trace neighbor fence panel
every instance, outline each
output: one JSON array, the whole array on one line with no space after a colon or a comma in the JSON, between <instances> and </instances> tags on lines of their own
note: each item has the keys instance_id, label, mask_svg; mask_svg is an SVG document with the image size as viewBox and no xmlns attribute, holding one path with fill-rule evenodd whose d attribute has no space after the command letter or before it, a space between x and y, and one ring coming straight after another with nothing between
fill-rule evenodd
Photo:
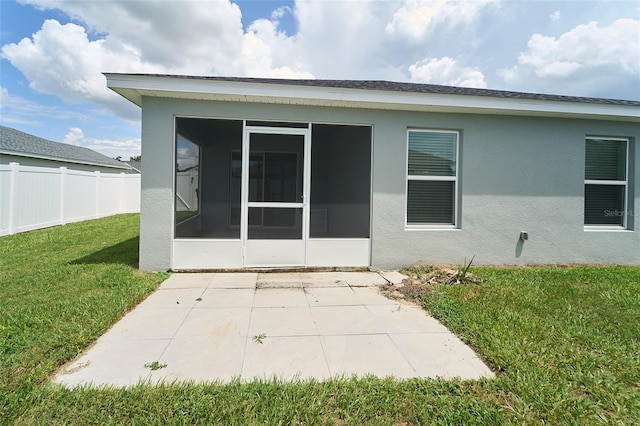
<instances>
[{"instance_id":1,"label":"neighbor fence panel","mask_svg":"<svg viewBox=\"0 0 640 426\"><path fill-rule=\"evenodd\" d=\"M64 190L64 217L68 221L78 221L90 219L96 217L96 207L95 174L91 172L68 170L66 176L66 182Z\"/></svg>"},{"instance_id":2,"label":"neighbor fence panel","mask_svg":"<svg viewBox=\"0 0 640 426\"><path fill-rule=\"evenodd\" d=\"M0 164L0 235L3 235L1 231L9 229L9 208L10 196L9 191L11 186L12 170L12 166L3 164Z\"/></svg>"},{"instance_id":3,"label":"neighbor fence panel","mask_svg":"<svg viewBox=\"0 0 640 426\"><path fill-rule=\"evenodd\" d=\"M140 175L136 174L89 172L69 170L65 167L55 168L21 166L16 162L8 165L0 165L0 235L8 235L46 227L122 213L140 212Z\"/></svg>"}]
</instances>

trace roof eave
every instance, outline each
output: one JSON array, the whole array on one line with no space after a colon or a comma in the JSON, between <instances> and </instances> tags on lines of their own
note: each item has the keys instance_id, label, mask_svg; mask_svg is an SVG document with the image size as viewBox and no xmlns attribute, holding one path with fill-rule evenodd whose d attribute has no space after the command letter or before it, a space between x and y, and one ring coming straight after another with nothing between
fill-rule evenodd
<instances>
[{"instance_id":1,"label":"roof eave","mask_svg":"<svg viewBox=\"0 0 640 426\"><path fill-rule=\"evenodd\" d=\"M3 149L0 149L0 154L8 155L27 158L33 158L45 160L65 163L69 163L101 167L117 169L128 170L132 169L132 167L124 165L123 166L107 164L100 163L87 161L83 161L64 158L55 157L38 154L34 154L25 152L21 152Z\"/></svg>"},{"instance_id":2,"label":"roof eave","mask_svg":"<svg viewBox=\"0 0 640 426\"><path fill-rule=\"evenodd\" d=\"M636 106L549 100L427 93L422 93L296 85L199 79L181 79L169 76L129 75L125 74L106 74L108 87L140 107L143 97L159 97L181 99L295 105L431 112L557 117L640 122L640 107Z\"/></svg>"}]
</instances>

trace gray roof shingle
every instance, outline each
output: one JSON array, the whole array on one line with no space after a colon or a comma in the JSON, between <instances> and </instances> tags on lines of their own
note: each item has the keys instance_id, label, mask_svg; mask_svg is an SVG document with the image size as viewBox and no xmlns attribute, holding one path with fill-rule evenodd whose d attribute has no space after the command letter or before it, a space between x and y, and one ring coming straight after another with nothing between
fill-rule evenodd
<instances>
[{"instance_id":1,"label":"gray roof shingle","mask_svg":"<svg viewBox=\"0 0 640 426\"><path fill-rule=\"evenodd\" d=\"M168 77L183 79L191 79L248 83L276 84L335 88L369 90L437 94L448 95L475 96L520 99L526 99L600 104L640 106L640 101L559 95L472 88L417 83L397 82L378 80L332 80L310 79L288 79L264 78L196 76L156 74L127 74L130 75Z\"/></svg>"},{"instance_id":2,"label":"gray roof shingle","mask_svg":"<svg viewBox=\"0 0 640 426\"><path fill-rule=\"evenodd\" d=\"M0 152L11 153L15 153L19 155L50 158L77 163L96 165L126 169L130 168L128 165L87 148L52 141L45 139L8 127L0 126Z\"/></svg>"}]
</instances>

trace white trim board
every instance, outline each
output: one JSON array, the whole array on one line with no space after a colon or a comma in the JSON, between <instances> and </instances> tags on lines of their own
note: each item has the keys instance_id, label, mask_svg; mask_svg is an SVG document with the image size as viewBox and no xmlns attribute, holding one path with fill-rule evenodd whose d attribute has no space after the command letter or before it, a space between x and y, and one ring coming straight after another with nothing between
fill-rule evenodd
<instances>
[{"instance_id":1,"label":"white trim board","mask_svg":"<svg viewBox=\"0 0 640 426\"><path fill-rule=\"evenodd\" d=\"M144 96L166 98L311 106L339 107L407 111L440 112L532 116L563 117L640 122L640 106L545 99L511 98L495 96L479 96L363 89L326 87L277 83L228 81L203 78L187 78L175 76L117 74L106 73L108 87L140 107Z\"/></svg>"}]
</instances>

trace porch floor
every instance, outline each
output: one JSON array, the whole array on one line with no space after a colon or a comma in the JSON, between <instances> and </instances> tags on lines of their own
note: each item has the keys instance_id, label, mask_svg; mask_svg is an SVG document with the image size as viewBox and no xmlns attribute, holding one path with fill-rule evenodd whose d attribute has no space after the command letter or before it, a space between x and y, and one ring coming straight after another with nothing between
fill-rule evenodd
<instances>
[{"instance_id":1,"label":"porch floor","mask_svg":"<svg viewBox=\"0 0 640 426\"><path fill-rule=\"evenodd\" d=\"M321 272L317 273L206 273L174 274L151 295L117 323L83 354L60 370L53 380L68 387L91 383L95 385L127 386L143 381L218 381L227 382L235 378L246 380L277 377L282 380L314 378L320 380L333 377L370 374L382 377L393 376L397 378L432 377L474 379L494 376L472 350L423 310L386 298L379 293L378 286L387 282L381 275L371 272Z\"/></svg>"}]
</instances>

